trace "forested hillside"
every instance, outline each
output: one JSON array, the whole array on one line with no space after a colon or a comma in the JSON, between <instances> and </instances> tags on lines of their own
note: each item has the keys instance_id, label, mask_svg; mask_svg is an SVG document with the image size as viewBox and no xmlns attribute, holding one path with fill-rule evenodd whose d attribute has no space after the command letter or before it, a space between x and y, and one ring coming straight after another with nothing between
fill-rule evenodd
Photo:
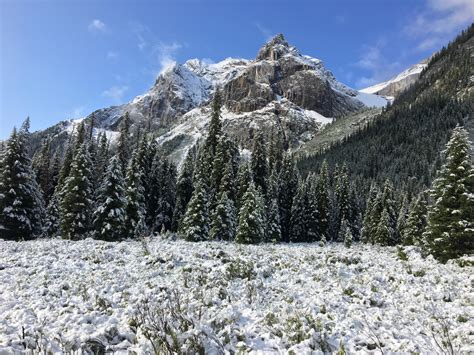
<instances>
[{"instance_id":1,"label":"forested hillside","mask_svg":"<svg viewBox=\"0 0 474 355\"><path fill-rule=\"evenodd\" d=\"M436 170L440 164L440 153L448 140L452 130L457 125L465 126L472 131L473 127L474 95L472 73L472 53L474 46L474 26L471 26L446 47L433 56L427 68L422 72L418 81L396 99L392 106L388 107L379 117L360 129L355 133L343 139L326 150L301 158L298 164L300 170L306 174L312 171L317 171L324 159L334 164L346 163L353 178L374 180L381 182L387 178L391 179L396 187L416 193L430 184Z\"/></svg>"}]
</instances>

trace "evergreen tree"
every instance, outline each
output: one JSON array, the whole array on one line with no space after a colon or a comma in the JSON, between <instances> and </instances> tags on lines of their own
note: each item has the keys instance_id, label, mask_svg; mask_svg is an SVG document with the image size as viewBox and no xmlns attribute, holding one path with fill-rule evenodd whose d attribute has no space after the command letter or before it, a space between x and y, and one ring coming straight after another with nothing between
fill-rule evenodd
<instances>
[{"instance_id":1,"label":"evergreen tree","mask_svg":"<svg viewBox=\"0 0 474 355\"><path fill-rule=\"evenodd\" d=\"M33 168L36 175L37 181L41 189L45 203L49 203L48 202L54 190L54 187L52 179L50 175L51 171L51 142L49 137L44 140L40 149L37 154L35 154L33 161Z\"/></svg>"},{"instance_id":2,"label":"evergreen tree","mask_svg":"<svg viewBox=\"0 0 474 355\"><path fill-rule=\"evenodd\" d=\"M236 216L235 207L233 201L228 197L225 191L220 194L221 195L213 214L212 219L210 233L210 239L217 240L223 240L230 241L234 240L236 232Z\"/></svg>"},{"instance_id":3,"label":"evergreen tree","mask_svg":"<svg viewBox=\"0 0 474 355\"><path fill-rule=\"evenodd\" d=\"M0 236L5 239L15 240L26 239L30 239L40 234L42 218L44 213L44 205L39 186L32 168L31 161L28 155L29 137L28 127L29 123L28 118L19 133L15 129L8 140L2 154L2 160L0 166Z\"/></svg>"},{"instance_id":4,"label":"evergreen tree","mask_svg":"<svg viewBox=\"0 0 474 355\"><path fill-rule=\"evenodd\" d=\"M55 237L59 236L60 232L60 208L59 204L60 196L59 198L59 192L53 194L48 204L46 212L46 217L43 229L43 235L46 237Z\"/></svg>"},{"instance_id":5,"label":"evergreen tree","mask_svg":"<svg viewBox=\"0 0 474 355\"><path fill-rule=\"evenodd\" d=\"M236 193L236 180L233 166L232 161L229 160L225 165L225 167L222 179L220 184L219 191L220 194L224 192L226 192L228 196L228 198L235 204L237 191Z\"/></svg>"},{"instance_id":6,"label":"evergreen tree","mask_svg":"<svg viewBox=\"0 0 474 355\"><path fill-rule=\"evenodd\" d=\"M86 143L83 143L76 151L69 176L66 179L60 195L60 222L62 238L67 239L78 239L86 237L90 230L91 212L92 203L91 199L92 193L91 178L91 163Z\"/></svg>"},{"instance_id":7,"label":"evergreen tree","mask_svg":"<svg viewBox=\"0 0 474 355\"><path fill-rule=\"evenodd\" d=\"M396 227L397 233L399 234L398 239L401 240L405 230L409 211L408 208L407 196L405 195L404 195L401 203L400 208L398 215Z\"/></svg>"},{"instance_id":8,"label":"evergreen tree","mask_svg":"<svg viewBox=\"0 0 474 355\"><path fill-rule=\"evenodd\" d=\"M236 204L239 210L240 210L240 208L243 203L243 198L251 183L253 181L251 169L249 163L244 161L240 164L238 174L237 176L238 184Z\"/></svg>"},{"instance_id":9,"label":"evergreen tree","mask_svg":"<svg viewBox=\"0 0 474 355\"><path fill-rule=\"evenodd\" d=\"M114 156L111 160L109 164L102 184L98 192L98 207L93 215L93 223L95 227L97 238L108 241L117 241L123 237L125 218L125 210L126 204L124 184L124 180L118 156Z\"/></svg>"},{"instance_id":10,"label":"evergreen tree","mask_svg":"<svg viewBox=\"0 0 474 355\"><path fill-rule=\"evenodd\" d=\"M415 245L421 247L423 246L423 241L422 236L425 229L426 228L427 204L425 196L425 193L421 193L412 203L410 207L405 227L402 232L402 241L404 245Z\"/></svg>"},{"instance_id":11,"label":"evergreen tree","mask_svg":"<svg viewBox=\"0 0 474 355\"><path fill-rule=\"evenodd\" d=\"M330 202L329 191L330 187L329 180L328 166L325 160L322 165L317 179L316 188L316 194L318 214L319 228L319 233L322 237L322 235L328 236L329 223L330 207Z\"/></svg>"},{"instance_id":12,"label":"evergreen tree","mask_svg":"<svg viewBox=\"0 0 474 355\"><path fill-rule=\"evenodd\" d=\"M281 129L279 126L275 135L272 127L272 131L271 138L268 151L269 170L271 173L274 169L279 173L281 170L284 150L283 145L282 134Z\"/></svg>"},{"instance_id":13,"label":"evergreen tree","mask_svg":"<svg viewBox=\"0 0 474 355\"><path fill-rule=\"evenodd\" d=\"M130 113L126 112L120 123L120 127L119 131L120 133L117 146L117 152L123 171L125 172L127 167L130 156L130 121L129 114Z\"/></svg>"},{"instance_id":14,"label":"evergreen tree","mask_svg":"<svg viewBox=\"0 0 474 355\"><path fill-rule=\"evenodd\" d=\"M350 227L346 220L343 220L341 227L342 230L344 230L344 245L347 247L351 247L351 246L353 242L353 235Z\"/></svg>"},{"instance_id":15,"label":"evergreen tree","mask_svg":"<svg viewBox=\"0 0 474 355\"><path fill-rule=\"evenodd\" d=\"M160 189L161 191L156 213L155 211L156 219L155 223L157 230L162 231L170 230L175 206L176 196L176 176L177 174L176 167L166 159L161 163L161 180Z\"/></svg>"},{"instance_id":16,"label":"evergreen tree","mask_svg":"<svg viewBox=\"0 0 474 355\"><path fill-rule=\"evenodd\" d=\"M194 150L190 150L187 155L183 164L182 170L177 182L176 187L176 192L175 207L173 213L172 227L171 230L176 231L178 230L183 216L186 210L188 204L192 196L193 190L193 183L194 161L195 154Z\"/></svg>"},{"instance_id":17,"label":"evergreen tree","mask_svg":"<svg viewBox=\"0 0 474 355\"><path fill-rule=\"evenodd\" d=\"M216 88L213 99L212 106L212 111L210 124L209 128L209 132L205 142L205 147L210 156L212 157L216 154L216 150L219 140L219 139L222 134L222 124L220 119L222 103L221 100L221 94L219 88Z\"/></svg>"},{"instance_id":18,"label":"evergreen tree","mask_svg":"<svg viewBox=\"0 0 474 355\"><path fill-rule=\"evenodd\" d=\"M307 226L308 222L306 219L306 195L307 197L306 185L300 181L297 191L296 195L294 197L292 205L290 225L290 242L307 242Z\"/></svg>"},{"instance_id":19,"label":"evergreen tree","mask_svg":"<svg viewBox=\"0 0 474 355\"><path fill-rule=\"evenodd\" d=\"M252 181L243 197L242 204L239 213L239 220L236 238L235 239L236 242L242 244L257 244L264 240L265 234L265 219L263 202L263 198L260 193L255 187L255 185Z\"/></svg>"},{"instance_id":20,"label":"evergreen tree","mask_svg":"<svg viewBox=\"0 0 474 355\"><path fill-rule=\"evenodd\" d=\"M388 215L388 222L389 224L386 229L390 231L390 239L381 243L384 245L394 245L400 243L400 238L396 228L397 220L396 203L393 188L391 181L387 179L384 184L384 188L382 194L381 207L387 211Z\"/></svg>"},{"instance_id":21,"label":"evergreen tree","mask_svg":"<svg viewBox=\"0 0 474 355\"><path fill-rule=\"evenodd\" d=\"M374 238L374 242L380 245L384 246L388 246L391 242L395 233L395 231L392 227L393 224L390 221L390 214L387 208L384 208L382 212L381 216L376 228Z\"/></svg>"},{"instance_id":22,"label":"evergreen tree","mask_svg":"<svg viewBox=\"0 0 474 355\"><path fill-rule=\"evenodd\" d=\"M133 236L136 227L141 218L145 218L145 201L143 179L144 174L143 170L141 157L139 149L136 149L133 154L132 159L129 164L126 176L126 197L127 201L126 206L126 211L125 234L126 237ZM120 161L121 159L120 154L118 156Z\"/></svg>"},{"instance_id":23,"label":"evergreen tree","mask_svg":"<svg viewBox=\"0 0 474 355\"><path fill-rule=\"evenodd\" d=\"M202 180L196 180L193 194L188 206L181 225L181 232L186 240L195 242L207 240L209 232L209 219L208 196L207 188Z\"/></svg>"},{"instance_id":24,"label":"evergreen tree","mask_svg":"<svg viewBox=\"0 0 474 355\"><path fill-rule=\"evenodd\" d=\"M266 195L267 191L268 165L265 146L265 142L263 134L261 131L259 131L253 145L251 165L252 167L253 179L256 186L261 188L264 195Z\"/></svg>"},{"instance_id":25,"label":"evergreen tree","mask_svg":"<svg viewBox=\"0 0 474 355\"><path fill-rule=\"evenodd\" d=\"M428 208L428 217L426 230L424 234L424 240L427 250L435 257L443 262L464 254L471 255L474 251L474 168L470 152L470 144L467 131L460 127L456 127L453 131L451 138L446 146L445 155L445 161L434 181L430 196L433 202Z\"/></svg>"},{"instance_id":26,"label":"evergreen tree","mask_svg":"<svg viewBox=\"0 0 474 355\"><path fill-rule=\"evenodd\" d=\"M281 227L282 241L286 242L290 242L291 215L293 200L298 187L298 173L296 169L293 157L289 155L285 155L283 160L282 167L279 201L278 202L280 210L280 217Z\"/></svg>"},{"instance_id":27,"label":"evergreen tree","mask_svg":"<svg viewBox=\"0 0 474 355\"><path fill-rule=\"evenodd\" d=\"M377 225L378 219L377 212L379 208L378 206L379 200L378 202L379 191L376 185L372 183L369 193L366 204L366 208L365 213L363 220L361 234L361 240L364 242L373 242L373 239Z\"/></svg>"},{"instance_id":28,"label":"evergreen tree","mask_svg":"<svg viewBox=\"0 0 474 355\"><path fill-rule=\"evenodd\" d=\"M269 181L269 187L267 195L266 212L266 219L267 223L266 230L266 241L271 242L278 242L281 240L281 236L280 215L278 203L279 189L279 174L276 169L273 169Z\"/></svg>"},{"instance_id":29,"label":"evergreen tree","mask_svg":"<svg viewBox=\"0 0 474 355\"><path fill-rule=\"evenodd\" d=\"M69 139L62 164L61 170L60 170L58 182L56 187L55 190L60 191L62 188L67 177L69 176L72 164L72 162L74 158L74 147L72 135L71 135Z\"/></svg>"}]
</instances>

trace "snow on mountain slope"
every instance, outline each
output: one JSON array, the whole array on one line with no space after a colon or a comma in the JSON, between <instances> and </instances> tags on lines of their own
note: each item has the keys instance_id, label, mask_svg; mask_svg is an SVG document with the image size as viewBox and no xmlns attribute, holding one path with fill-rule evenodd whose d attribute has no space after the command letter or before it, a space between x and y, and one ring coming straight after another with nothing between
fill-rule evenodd
<instances>
[{"instance_id":1,"label":"snow on mountain slope","mask_svg":"<svg viewBox=\"0 0 474 355\"><path fill-rule=\"evenodd\" d=\"M296 47L290 45L282 35L277 35L262 47L254 60L228 58L216 63L192 58L183 64L175 63L159 75L151 89L127 103L97 110L85 118L88 123L93 114L96 129L106 132L117 132L121 121L125 114L129 114L132 130L138 127L147 127L163 136L157 141L165 143L172 140L176 146L168 145L169 154L181 158L189 146L196 143L197 137L205 134L208 116L210 101L217 86L221 89L224 107L223 119L227 120L231 117L236 117L229 129L229 135L236 135L241 143L247 142L252 133L249 128L261 127L267 129L272 127L281 129L290 140L291 148L296 148L321 128L322 123L326 123L334 117L340 117L359 110L365 106L384 106L386 101L372 94L362 94L338 81L331 71L327 69L321 60L300 53ZM180 126L186 133L186 137L178 133ZM173 138L181 137L179 143ZM111 138L116 135L107 133ZM68 134L72 127L68 126Z\"/></svg>"},{"instance_id":2,"label":"snow on mountain slope","mask_svg":"<svg viewBox=\"0 0 474 355\"><path fill-rule=\"evenodd\" d=\"M144 355L155 353L144 329L159 337L166 331L160 317L163 313L167 315L167 331L176 330L176 340L184 353L195 353L189 347L193 340L202 343L205 352L213 354L236 353L262 354L267 353L336 353L342 344L346 353L359 354L382 352L389 354L429 354L448 353L437 347L443 337L443 328L447 331L453 346L460 353L473 353L472 332L472 266L461 267L454 263L441 264L430 258L422 258L415 247L405 247L408 260L400 261L395 247L382 247L356 243L350 249L338 242L321 247L316 244L244 245L221 242L191 243L179 240L174 241L156 237L143 242L132 240L113 243L87 239L73 242L59 239L41 239L19 243L0 240L0 353L5 355L25 353L107 353ZM150 317L140 317L147 308L152 312ZM179 330L180 321L186 323Z\"/></svg>"},{"instance_id":3,"label":"snow on mountain slope","mask_svg":"<svg viewBox=\"0 0 474 355\"><path fill-rule=\"evenodd\" d=\"M415 82L419 75L427 65L427 60L425 60L420 63L416 64L402 72L395 77L387 81L359 90L360 92L368 94L375 94L387 96L395 96L402 91Z\"/></svg>"}]
</instances>

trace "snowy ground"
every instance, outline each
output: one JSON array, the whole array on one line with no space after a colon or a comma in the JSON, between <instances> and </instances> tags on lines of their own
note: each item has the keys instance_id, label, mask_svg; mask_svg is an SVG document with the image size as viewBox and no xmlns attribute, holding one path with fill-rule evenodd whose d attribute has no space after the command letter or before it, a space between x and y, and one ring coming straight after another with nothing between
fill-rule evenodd
<instances>
[{"instance_id":1,"label":"snowy ground","mask_svg":"<svg viewBox=\"0 0 474 355\"><path fill-rule=\"evenodd\" d=\"M240 350L251 352L266 351L271 352L292 350L297 353L336 351L342 344L347 352L420 352L429 354L446 352L438 347L448 336L456 352L474 353L473 267L461 267L454 263L442 265L430 259L422 259L415 249L406 249L407 261L393 248L382 248L358 244L347 250L343 245L277 245L243 246L216 242L194 243L156 239L147 243L132 241L109 243L87 239L83 241L41 240L21 243L0 241L0 354L17 353L25 348L61 352L82 349L97 350L105 347L120 354L132 350L139 354L153 353L153 345L162 354L164 349L195 352L202 348L211 353L232 352Z\"/></svg>"}]
</instances>

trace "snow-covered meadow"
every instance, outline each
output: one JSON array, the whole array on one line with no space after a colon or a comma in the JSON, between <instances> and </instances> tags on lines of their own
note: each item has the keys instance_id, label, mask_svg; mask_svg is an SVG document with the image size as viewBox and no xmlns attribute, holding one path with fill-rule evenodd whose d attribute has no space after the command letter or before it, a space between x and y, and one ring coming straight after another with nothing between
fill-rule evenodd
<instances>
[{"instance_id":1,"label":"snow-covered meadow","mask_svg":"<svg viewBox=\"0 0 474 355\"><path fill-rule=\"evenodd\" d=\"M458 263L439 264L431 258L423 259L415 248L399 249L358 244L348 249L340 244L331 244L321 247L315 244L242 246L230 243L216 242L193 243L156 238L147 242L133 241L110 243L89 239L73 242L54 239L23 242L0 241L0 354L9 354L32 348L36 352L71 353L113 351L120 353L150 354L169 351L222 353L247 352L334 352L343 349L347 352L401 353L418 352L430 354L450 352L449 345L457 352L474 353L474 275L472 266L461 267Z\"/></svg>"}]
</instances>

